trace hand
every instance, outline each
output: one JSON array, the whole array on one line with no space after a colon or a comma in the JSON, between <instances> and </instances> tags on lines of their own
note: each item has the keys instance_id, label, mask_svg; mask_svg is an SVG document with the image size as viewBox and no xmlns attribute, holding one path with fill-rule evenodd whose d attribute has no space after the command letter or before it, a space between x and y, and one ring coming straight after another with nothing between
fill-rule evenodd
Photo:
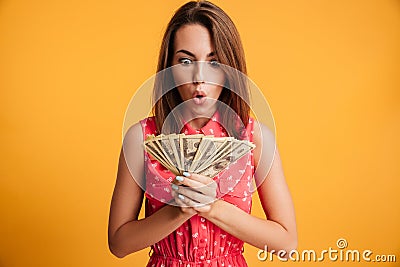
<instances>
[{"instance_id":1,"label":"hand","mask_svg":"<svg viewBox=\"0 0 400 267\"><path fill-rule=\"evenodd\" d=\"M182 211L186 213L190 212L203 213L207 213L211 211L212 205L216 200L217 191L217 186L216 182L212 179L208 177L201 175L192 173L192 174L185 172L184 175L186 177L181 176L177 176L172 186L173 191L172 194L174 198L176 203L180 206Z\"/></svg>"}]
</instances>

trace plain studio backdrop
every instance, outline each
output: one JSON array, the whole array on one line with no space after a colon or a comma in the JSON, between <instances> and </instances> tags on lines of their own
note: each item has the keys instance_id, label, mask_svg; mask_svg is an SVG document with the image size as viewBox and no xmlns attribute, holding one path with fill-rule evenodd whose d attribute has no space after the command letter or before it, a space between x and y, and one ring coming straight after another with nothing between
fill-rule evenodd
<instances>
[{"instance_id":1,"label":"plain studio backdrop","mask_svg":"<svg viewBox=\"0 0 400 267\"><path fill-rule=\"evenodd\" d=\"M124 115L130 99L143 82L154 74L162 33L173 12L185 1L49 1L16 1L1 0L0 5L0 134L1 155L0 174L0 267L27 266L71 266L75 267L98 266L144 266L148 259L149 248L120 260L112 256L107 247L107 226L109 206L116 175L118 158L121 147ZM214 1L232 17L240 32L246 53L249 77L259 86L269 103L275 118L277 139L286 176L295 203L299 236L299 251L310 249L319 252L330 247L337 249L336 240L346 238L349 249L370 250L375 254L395 254L400 262L400 166L399 161L400 137L400 2L395 0L361 0L235 1ZM333 263L327 259L318 263L282 263L277 260L263 262L257 259L257 248L246 245L245 256L250 266L322 266L335 264L339 266L365 266L365 262L357 263ZM254 194L253 215L264 216L259 202ZM383 266L396 266L395 262Z\"/></svg>"}]
</instances>

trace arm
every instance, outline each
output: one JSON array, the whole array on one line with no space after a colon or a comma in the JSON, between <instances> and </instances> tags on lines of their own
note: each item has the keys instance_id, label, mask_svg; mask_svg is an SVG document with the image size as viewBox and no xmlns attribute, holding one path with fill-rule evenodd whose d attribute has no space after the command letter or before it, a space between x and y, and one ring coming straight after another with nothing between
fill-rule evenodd
<instances>
[{"instance_id":1,"label":"arm","mask_svg":"<svg viewBox=\"0 0 400 267\"><path fill-rule=\"evenodd\" d=\"M265 213L268 219L267 220L255 217L247 213L233 205L224 201L220 200L212 204L214 206L206 217L221 228L240 239L263 250L267 245L268 251L275 250L275 251L284 250L288 253L297 247L297 236L294 212L293 206L290 194L281 171L279 156L276 151L276 155L270 173L264 182L258 188L259 197Z\"/></svg>"},{"instance_id":2,"label":"arm","mask_svg":"<svg viewBox=\"0 0 400 267\"><path fill-rule=\"evenodd\" d=\"M120 155L117 178L111 203L109 219L108 236L109 249L116 257L122 257L147 247L157 242L165 237L177 228L194 214L182 213L180 209L174 206L167 205L148 217L138 220L138 215L142 204L143 196L143 191L139 184L144 185L144 164L143 141L142 132L140 124L135 124L127 133L124 140L123 148Z\"/></svg>"},{"instance_id":3,"label":"arm","mask_svg":"<svg viewBox=\"0 0 400 267\"><path fill-rule=\"evenodd\" d=\"M274 149L275 145L273 136L264 125L255 125L254 132L254 141L257 147L254 153L256 168L255 179L260 182L258 189L259 197L265 213L268 219L262 219L251 215L231 204L222 200L218 200L209 205L198 208L193 207L198 213L229 233L244 241L261 249L268 247L268 251L275 250L275 251L284 250L288 253L297 246L297 234L293 204L283 173L278 151ZM200 177L197 175L190 175L196 182L186 178L182 183L188 186L198 186L198 181L207 184L205 177ZM189 203L191 199L196 199L195 195L183 188L179 188L179 192L190 197L185 204L192 205L195 203ZM273 162L270 170L268 164L260 165L256 163L271 162L273 156ZM208 184L213 184L209 180ZM269 151L275 152L274 154Z\"/></svg>"}]
</instances>

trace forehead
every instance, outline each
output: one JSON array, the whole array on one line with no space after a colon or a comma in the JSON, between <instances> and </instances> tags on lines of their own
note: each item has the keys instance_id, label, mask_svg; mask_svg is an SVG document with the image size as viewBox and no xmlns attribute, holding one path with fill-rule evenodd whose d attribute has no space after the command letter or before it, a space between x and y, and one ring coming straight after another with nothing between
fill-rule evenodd
<instances>
[{"instance_id":1,"label":"forehead","mask_svg":"<svg viewBox=\"0 0 400 267\"><path fill-rule=\"evenodd\" d=\"M190 25L185 25L178 29L175 35L174 44L174 50L177 51L183 49L187 50L199 56L204 54L208 54L214 50L214 47L208 29L201 25L197 24L188 24Z\"/></svg>"}]
</instances>

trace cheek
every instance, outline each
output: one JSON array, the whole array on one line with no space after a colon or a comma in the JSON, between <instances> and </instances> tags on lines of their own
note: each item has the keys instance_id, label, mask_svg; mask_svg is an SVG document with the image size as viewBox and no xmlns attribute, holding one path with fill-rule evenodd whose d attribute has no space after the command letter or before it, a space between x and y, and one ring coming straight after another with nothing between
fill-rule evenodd
<instances>
[{"instance_id":1,"label":"cheek","mask_svg":"<svg viewBox=\"0 0 400 267\"><path fill-rule=\"evenodd\" d=\"M209 96L213 97L211 98L218 99L223 89L221 86L218 86L212 89L212 93L213 91L212 95Z\"/></svg>"},{"instance_id":2,"label":"cheek","mask_svg":"<svg viewBox=\"0 0 400 267\"><path fill-rule=\"evenodd\" d=\"M180 85L182 86L178 86L177 89L183 101L185 101L191 98L189 89L185 87L188 87L184 85Z\"/></svg>"},{"instance_id":3,"label":"cheek","mask_svg":"<svg viewBox=\"0 0 400 267\"><path fill-rule=\"evenodd\" d=\"M208 74L209 81L217 86L222 87L226 84L225 83L226 78L224 72L223 73L222 69L210 69L209 73Z\"/></svg>"}]
</instances>

